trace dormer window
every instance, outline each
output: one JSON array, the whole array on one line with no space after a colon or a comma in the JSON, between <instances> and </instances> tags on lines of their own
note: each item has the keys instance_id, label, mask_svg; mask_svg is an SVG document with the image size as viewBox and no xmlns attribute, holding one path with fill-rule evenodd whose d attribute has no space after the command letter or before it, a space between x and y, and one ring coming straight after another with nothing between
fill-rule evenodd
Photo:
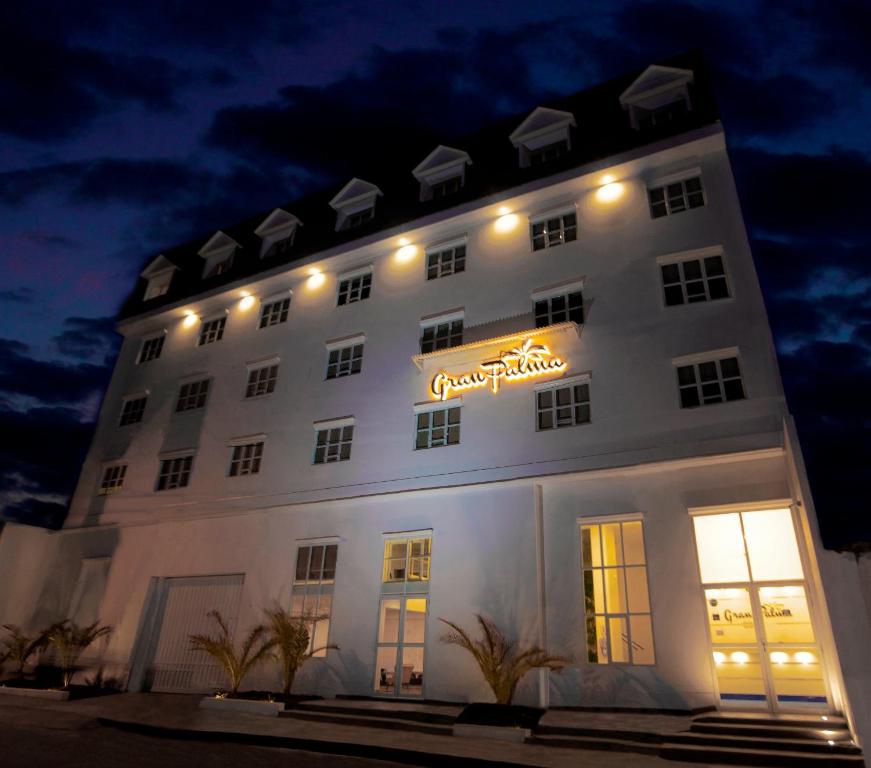
<instances>
[{"instance_id":1,"label":"dormer window","mask_svg":"<svg viewBox=\"0 0 871 768\"><path fill-rule=\"evenodd\" d=\"M199 250L198 254L205 262L203 273L203 279L211 278L226 273L232 265L235 254L240 245L233 239L220 230L207 241L207 243Z\"/></svg>"},{"instance_id":2,"label":"dormer window","mask_svg":"<svg viewBox=\"0 0 871 768\"><path fill-rule=\"evenodd\" d=\"M636 130L648 130L675 122L692 110L689 87L694 81L694 73L690 70L654 65L647 68L619 97L622 107L629 112L631 125Z\"/></svg>"},{"instance_id":3,"label":"dormer window","mask_svg":"<svg viewBox=\"0 0 871 768\"><path fill-rule=\"evenodd\" d=\"M168 292L172 279L174 273L177 267L164 257L160 255L153 260L140 275L147 283L144 294L143 300L148 301L164 295Z\"/></svg>"},{"instance_id":4,"label":"dormer window","mask_svg":"<svg viewBox=\"0 0 871 768\"><path fill-rule=\"evenodd\" d=\"M352 229L360 226L374 218L377 197L383 194L379 188L373 184L354 177L328 204L337 212L335 231Z\"/></svg>"},{"instance_id":5,"label":"dormer window","mask_svg":"<svg viewBox=\"0 0 871 768\"><path fill-rule=\"evenodd\" d=\"M443 199L460 191L465 185L466 166L471 165L472 161L467 153L461 150L440 145L435 149L411 172L420 183L420 201Z\"/></svg>"},{"instance_id":6,"label":"dormer window","mask_svg":"<svg viewBox=\"0 0 871 768\"><path fill-rule=\"evenodd\" d=\"M537 107L508 138L518 150L519 165L523 168L544 165L570 153L572 147L570 129L576 126L575 118L571 113L542 107Z\"/></svg>"},{"instance_id":7,"label":"dormer window","mask_svg":"<svg viewBox=\"0 0 871 768\"><path fill-rule=\"evenodd\" d=\"M264 259L287 255L292 249L295 239L296 232L301 223L297 217L278 207L253 231L261 238L260 258Z\"/></svg>"}]
</instances>

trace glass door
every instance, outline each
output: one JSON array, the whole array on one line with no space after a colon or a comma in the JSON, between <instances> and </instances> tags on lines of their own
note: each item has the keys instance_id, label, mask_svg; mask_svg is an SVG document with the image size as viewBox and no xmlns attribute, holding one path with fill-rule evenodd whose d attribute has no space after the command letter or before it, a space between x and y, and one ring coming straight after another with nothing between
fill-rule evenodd
<instances>
[{"instance_id":1,"label":"glass door","mask_svg":"<svg viewBox=\"0 0 871 768\"><path fill-rule=\"evenodd\" d=\"M694 518L696 541L705 600L714 669L722 706L760 709L828 711L828 700L819 647L816 642L802 565L790 509L774 509L699 516Z\"/></svg>"},{"instance_id":2,"label":"glass door","mask_svg":"<svg viewBox=\"0 0 871 768\"><path fill-rule=\"evenodd\" d=\"M376 674L375 689L378 693L402 696L421 696L423 691L424 667L424 648L428 600L427 596L382 597L380 610L375 670Z\"/></svg>"}]
</instances>

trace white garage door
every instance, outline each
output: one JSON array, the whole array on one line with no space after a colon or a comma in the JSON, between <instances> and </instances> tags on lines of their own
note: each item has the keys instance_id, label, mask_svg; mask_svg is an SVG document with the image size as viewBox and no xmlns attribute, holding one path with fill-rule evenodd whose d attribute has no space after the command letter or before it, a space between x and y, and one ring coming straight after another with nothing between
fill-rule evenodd
<instances>
[{"instance_id":1,"label":"white garage door","mask_svg":"<svg viewBox=\"0 0 871 768\"><path fill-rule=\"evenodd\" d=\"M164 580L158 621L159 633L151 667L151 690L167 692L208 692L226 685L226 679L220 668L207 653L190 649L190 634L217 635L217 623L207 615L211 611L218 610L234 633L241 599L244 575L238 574L202 577L171 578Z\"/></svg>"}]
</instances>

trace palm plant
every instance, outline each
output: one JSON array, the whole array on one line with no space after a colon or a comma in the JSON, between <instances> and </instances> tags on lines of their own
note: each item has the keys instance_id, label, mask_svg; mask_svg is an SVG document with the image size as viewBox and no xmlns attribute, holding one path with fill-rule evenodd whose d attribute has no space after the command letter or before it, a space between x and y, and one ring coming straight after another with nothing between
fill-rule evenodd
<instances>
[{"instance_id":1,"label":"palm plant","mask_svg":"<svg viewBox=\"0 0 871 768\"><path fill-rule=\"evenodd\" d=\"M461 627L445 619L440 618L451 630L440 638L441 642L457 645L469 651L477 662L486 681L493 692L498 704L508 705L512 702L518 683L531 669L542 668L558 671L572 662L570 658L550 654L536 646L523 647L512 641L489 619L479 614L475 614L483 634L480 639L474 639Z\"/></svg>"},{"instance_id":2,"label":"palm plant","mask_svg":"<svg viewBox=\"0 0 871 768\"><path fill-rule=\"evenodd\" d=\"M46 632L46 642L55 648L57 656L57 665L61 669L64 689L69 686L75 673L77 662L84 650L98 639L108 636L113 630L112 626L101 625L99 621L83 626L67 619L52 626Z\"/></svg>"},{"instance_id":3,"label":"palm plant","mask_svg":"<svg viewBox=\"0 0 871 768\"><path fill-rule=\"evenodd\" d=\"M206 652L217 661L228 678L230 689L229 696L235 696L244 678L253 667L268 658L277 641L268 636L267 627L261 624L252 628L241 645L241 649L237 650L227 623L217 610L208 612L209 617L215 620L219 628L219 632L216 638L208 635L196 634L190 636L191 649Z\"/></svg>"},{"instance_id":4,"label":"palm plant","mask_svg":"<svg viewBox=\"0 0 871 768\"><path fill-rule=\"evenodd\" d=\"M267 627L277 652L274 655L281 664L282 672L283 693L285 697L289 696L296 673L303 664L314 655L326 649L335 649L339 647L330 643L308 651L310 638L308 624L325 617L295 617L281 607L264 610L267 617Z\"/></svg>"},{"instance_id":5,"label":"palm plant","mask_svg":"<svg viewBox=\"0 0 871 768\"><path fill-rule=\"evenodd\" d=\"M18 677L22 677L24 673L24 668L31 656L35 653L44 648L47 642L46 631L31 635L25 634L18 625L6 624L2 627L7 631L7 635L2 642L2 650L0 650L0 663L11 660L16 666L16 673Z\"/></svg>"}]
</instances>

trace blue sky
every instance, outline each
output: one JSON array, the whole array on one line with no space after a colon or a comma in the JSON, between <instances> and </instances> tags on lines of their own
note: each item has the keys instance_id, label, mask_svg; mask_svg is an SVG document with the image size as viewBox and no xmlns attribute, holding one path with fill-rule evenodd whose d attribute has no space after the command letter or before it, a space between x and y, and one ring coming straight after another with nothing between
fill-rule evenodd
<instances>
[{"instance_id":1,"label":"blue sky","mask_svg":"<svg viewBox=\"0 0 871 768\"><path fill-rule=\"evenodd\" d=\"M144 263L163 248L197 237L314 188L340 185L351 176L363 147L387 149L391 135L430 136L442 142L503 116L690 49L700 49L715 72L715 85L753 248L775 334L791 409L796 415L828 543L871 540L859 483L869 465L867 396L871 339L869 187L871 180L871 52L861 31L871 28L869 4L858 2L550 2L198 2L35 2L0 9L6 41L0 55L0 428L6 435L0 472L0 503L7 518L57 525L77 474L117 343L111 321Z\"/></svg>"}]
</instances>

